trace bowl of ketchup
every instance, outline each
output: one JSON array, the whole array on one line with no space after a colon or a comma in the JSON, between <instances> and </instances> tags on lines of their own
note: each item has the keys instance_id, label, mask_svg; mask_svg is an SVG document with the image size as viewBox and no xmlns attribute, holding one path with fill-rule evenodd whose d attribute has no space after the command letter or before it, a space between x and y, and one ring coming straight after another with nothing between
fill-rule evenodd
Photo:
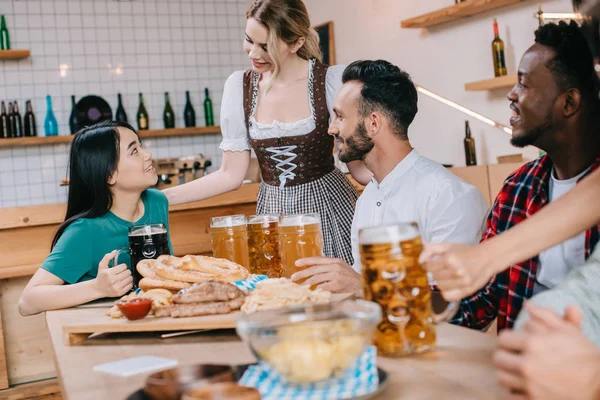
<instances>
[{"instance_id":1,"label":"bowl of ketchup","mask_svg":"<svg viewBox=\"0 0 600 400\"><path fill-rule=\"evenodd\" d=\"M136 320L144 318L150 311L152 306L152 300L150 299L137 298L132 300L121 302L117 302L116 304L119 309L124 316L129 320Z\"/></svg>"}]
</instances>

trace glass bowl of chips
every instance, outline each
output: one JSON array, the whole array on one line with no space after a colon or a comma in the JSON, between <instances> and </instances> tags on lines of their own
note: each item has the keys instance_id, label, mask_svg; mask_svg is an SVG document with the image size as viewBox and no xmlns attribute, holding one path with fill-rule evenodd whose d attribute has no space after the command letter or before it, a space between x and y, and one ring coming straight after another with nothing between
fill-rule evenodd
<instances>
[{"instance_id":1,"label":"glass bowl of chips","mask_svg":"<svg viewBox=\"0 0 600 400\"><path fill-rule=\"evenodd\" d=\"M357 359L371 343L377 325L381 318L381 307L375 303L362 300L353 300L324 304L310 304L275 310L262 311L241 317L237 322L237 333L253 352L259 360L264 361L284 379L292 383L310 383L324 381L340 375L353 365Z\"/></svg>"}]
</instances>

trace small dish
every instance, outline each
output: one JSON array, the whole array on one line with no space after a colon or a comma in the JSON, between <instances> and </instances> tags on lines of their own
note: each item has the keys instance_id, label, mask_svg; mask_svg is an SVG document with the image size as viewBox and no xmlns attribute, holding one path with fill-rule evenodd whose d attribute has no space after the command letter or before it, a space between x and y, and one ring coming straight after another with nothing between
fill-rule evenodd
<instances>
[{"instance_id":1,"label":"small dish","mask_svg":"<svg viewBox=\"0 0 600 400\"><path fill-rule=\"evenodd\" d=\"M151 399L162 400L180 400L183 393L210 383L225 382L235 382L235 376L233 368L228 365L218 365L203 364L199 365L189 365L166 370L155 373L149 376L146 380L144 391Z\"/></svg>"},{"instance_id":2,"label":"small dish","mask_svg":"<svg viewBox=\"0 0 600 400\"><path fill-rule=\"evenodd\" d=\"M138 320L143 318L147 316L151 309L153 303L152 299L136 298L131 300L123 302L117 302L116 304L119 309L124 316L129 320Z\"/></svg>"}]
</instances>

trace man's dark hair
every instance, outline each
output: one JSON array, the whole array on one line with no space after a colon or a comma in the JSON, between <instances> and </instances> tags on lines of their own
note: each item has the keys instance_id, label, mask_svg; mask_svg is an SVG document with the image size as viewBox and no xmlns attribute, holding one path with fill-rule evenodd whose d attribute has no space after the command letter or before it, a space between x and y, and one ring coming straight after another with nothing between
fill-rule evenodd
<instances>
[{"instance_id":1,"label":"man's dark hair","mask_svg":"<svg viewBox=\"0 0 600 400\"><path fill-rule=\"evenodd\" d=\"M354 81L362 83L361 95L358 106L359 117L365 117L374 111L382 112L389 120L392 130L404 140L408 140L408 129L418 111L417 104L418 98L416 89L409 75L396 66L384 60L365 60L353 62L344 70L342 78L343 83Z\"/></svg>"},{"instance_id":2,"label":"man's dark hair","mask_svg":"<svg viewBox=\"0 0 600 400\"><path fill-rule=\"evenodd\" d=\"M557 83L562 90L573 88L578 89L587 101L598 103L598 78L594 69L594 60L586 38L581 29L574 20L568 24L562 21L558 24L549 23L539 28L535 33L535 42L553 49L557 55L545 65L550 69Z\"/></svg>"}]
</instances>

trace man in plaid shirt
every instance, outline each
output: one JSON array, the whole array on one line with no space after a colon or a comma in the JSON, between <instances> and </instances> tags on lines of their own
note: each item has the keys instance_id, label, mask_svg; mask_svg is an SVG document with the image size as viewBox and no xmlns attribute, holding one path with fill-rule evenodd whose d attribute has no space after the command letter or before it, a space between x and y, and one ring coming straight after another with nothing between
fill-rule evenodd
<instances>
[{"instance_id":1,"label":"man in plaid shirt","mask_svg":"<svg viewBox=\"0 0 600 400\"><path fill-rule=\"evenodd\" d=\"M575 23L569 24L562 22L558 25L548 24L536 30L536 42L523 56L519 69L519 82L508 95L513 115L510 122L513 127L512 144L519 147L533 145L545 150L548 154L523 166L509 177L497 197L487 222L487 229L482 240L487 240L518 224L572 188L578 182L600 165L599 112L600 107L597 95L597 79L593 66L593 59L585 38ZM570 270L583 264L594 248L599 238L598 226L594 226L586 232L542 253L533 259L514 265L496 276L481 290L470 297L462 300L460 310L451 322L478 329L486 328L497 316L499 330L512 327L525 300L542 291L555 286Z\"/></svg>"}]
</instances>

